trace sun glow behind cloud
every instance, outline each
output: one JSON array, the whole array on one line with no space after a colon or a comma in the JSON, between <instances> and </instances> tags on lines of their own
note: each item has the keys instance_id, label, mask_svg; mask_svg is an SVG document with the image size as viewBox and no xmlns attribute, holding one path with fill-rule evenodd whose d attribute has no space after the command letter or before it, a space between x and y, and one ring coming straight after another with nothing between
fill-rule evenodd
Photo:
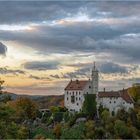
<instances>
[{"instance_id":1,"label":"sun glow behind cloud","mask_svg":"<svg viewBox=\"0 0 140 140\"><path fill-rule=\"evenodd\" d=\"M6 24L8 25L4 24L6 25L0 25L0 30L5 31L21 31L25 30L28 31L32 31L34 28L30 25L10 25Z\"/></svg>"}]
</instances>

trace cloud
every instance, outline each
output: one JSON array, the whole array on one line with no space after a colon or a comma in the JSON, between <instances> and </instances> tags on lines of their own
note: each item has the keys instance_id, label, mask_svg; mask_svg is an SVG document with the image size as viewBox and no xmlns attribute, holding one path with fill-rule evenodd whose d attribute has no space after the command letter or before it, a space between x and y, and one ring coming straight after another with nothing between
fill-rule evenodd
<instances>
[{"instance_id":1,"label":"cloud","mask_svg":"<svg viewBox=\"0 0 140 140\"><path fill-rule=\"evenodd\" d=\"M101 65L100 64L99 71L106 74L115 73L127 73L128 71L129 70L125 67L118 64L112 63L113 62L109 62L105 63Z\"/></svg>"},{"instance_id":2,"label":"cloud","mask_svg":"<svg viewBox=\"0 0 140 140\"><path fill-rule=\"evenodd\" d=\"M29 78L37 80L50 80L50 78L48 77L41 77L33 75L31 75L27 78Z\"/></svg>"},{"instance_id":3,"label":"cloud","mask_svg":"<svg viewBox=\"0 0 140 140\"><path fill-rule=\"evenodd\" d=\"M57 61L30 61L32 62L27 62L23 64L23 65L25 69L36 70L42 71L45 70L53 70L58 69L59 65L59 62Z\"/></svg>"},{"instance_id":4,"label":"cloud","mask_svg":"<svg viewBox=\"0 0 140 140\"><path fill-rule=\"evenodd\" d=\"M27 2L21 1L14 1L8 2L6 1L2 2L1 0L0 9L0 23L4 24L7 23L11 24L16 23L20 24L25 23L38 22L46 20L50 20L57 19L61 17L65 17L67 14L68 13L73 13L77 11L77 8L81 7L83 5L81 2L80 6L78 2L68 2L44 1L31 1ZM10 10L7 10L8 9Z\"/></svg>"},{"instance_id":5,"label":"cloud","mask_svg":"<svg viewBox=\"0 0 140 140\"><path fill-rule=\"evenodd\" d=\"M49 76L56 79L60 79L60 76L56 74L55 75L51 75Z\"/></svg>"},{"instance_id":6,"label":"cloud","mask_svg":"<svg viewBox=\"0 0 140 140\"><path fill-rule=\"evenodd\" d=\"M9 69L5 67L1 67L0 70L0 74L15 74L13 75L21 74L25 74L25 71L21 70L17 70Z\"/></svg>"},{"instance_id":7,"label":"cloud","mask_svg":"<svg viewBox=\"0 0 140 140\"><path fill-rule=\"evenodd\" d=\"M7 49L7 48L4 44L0 42L0 55L6 55Z\"/></svg>"}]
</instances>

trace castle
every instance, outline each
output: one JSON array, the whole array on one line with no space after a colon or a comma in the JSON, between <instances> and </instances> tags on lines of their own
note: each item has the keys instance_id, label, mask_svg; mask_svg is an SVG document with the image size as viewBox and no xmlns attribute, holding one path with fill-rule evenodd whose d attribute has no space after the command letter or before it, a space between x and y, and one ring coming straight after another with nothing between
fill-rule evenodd
<instances>
[{"instance_id":1,"label":"castle","mask_svg":"<svg viewBox=\"0 0 140 140\"><path fill-rule=\"evenodd\" d=\"M105 91L105 88L104 91L99 91L99 73L94 62L94 65L92 69L91 80L77 80L75 81L71 80L66 87L64 91L64 104L67 109L71 112L79 112L82 110L82 106L84 101L84 95L87 94L94 94L96 95L97 109L101 104L104 108L108 108L111 115L112 114L116 113L119 109L124 108L127 112L129 108L133 108L133 101L131 97L129 96L127 88L119 91Z\"/></svg>"}]
</instances>

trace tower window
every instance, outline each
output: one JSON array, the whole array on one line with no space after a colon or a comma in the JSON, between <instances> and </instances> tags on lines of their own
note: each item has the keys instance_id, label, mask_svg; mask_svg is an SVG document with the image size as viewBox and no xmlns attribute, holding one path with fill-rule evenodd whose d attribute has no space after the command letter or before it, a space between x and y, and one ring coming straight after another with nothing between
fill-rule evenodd
<instances>
[{"instance_id":1,"label":"tower window","mask_svg":"<svg viewBox=\"0 0 140 140\"><path fill-rule=\"evenodd\" d=\"M79 94L80 96L80 91Z\"/></svg>"},{"instance_id":2,"label":"tower window","mask_svg":"<svg viewBox=\"0 0 140 140\"><path fill-rule=\"evenodd\" d=\"M91 86L88 87L91 88Z\"/></svg>"},{"instance_id":3,"label":"tower window","mask_svg":"<svg viewBox=\"0 0 140 140\"><path fill-rule=\"evenodd\" d=\"M111 105L111 100L110 103Z\"/></svg>"},{"instance_id":4,"label":"tower window","mask_svg":"<svg viewBox=\"0 0 140 140\"><path fill-rule=\"evenodd\" d=\"M79 105L77 102L77 107Z\"/></svg>"},{"instance_id":5,"label":"tower window","mask_svg":"<svg viewBox=\"0 0 140 140\"><path fill-rule=\"evenodd\" d=\"M68 96L67 99L68 101Z\"/></svg>"}]
</instances>

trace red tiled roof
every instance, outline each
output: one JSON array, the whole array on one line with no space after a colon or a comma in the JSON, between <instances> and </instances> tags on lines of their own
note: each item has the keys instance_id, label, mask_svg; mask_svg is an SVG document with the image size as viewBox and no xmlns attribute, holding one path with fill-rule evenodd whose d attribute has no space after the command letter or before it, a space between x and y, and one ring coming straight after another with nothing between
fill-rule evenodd
<instances>
[{"instance_id":1,"label":"red tiled roof","mask_svg":"<svg viewBox=\"0 0 140 140\"><path fill-rule=\"evenodd\" d=\"M99 92L98 95L100 98L105 97L120 97L120 96L119 92L115 91L104 91L106 92L103 91L101 92Z\"/></svg>"},{"instance_id":2,"label":"red tiled roof","mask_svg":"<svg viewBox=\"0 0 140 140\"><path fill-rule=\"evenodd\" d=\"M133 101L129 94L127 89L125 90L120 91L121 95L121 96L126 102L130 103L134 102Z\"/></svg>"},{"instance_id":3,"label":"red tiled roof","mask_svg":"<svg viewBox=\"0 0 140 140\"><path fill-rule=\"evenodd\" d=\"M74 81L70 81L68 85L66 86L65 90L80 90L84 89L84 88L89 81L81 81L78 80Z\"/></svg>"},{"instance_id":4,"label":"red tiled roof","mask_svg":"<svg viewBox=\"0 0 140 140\"><path fill-rule=\"evenodd\" d=\"M120 97L124 99L122 100L124 100L128 103L133 103L133 101L130 96L129 97L128 91L126 88L125 90L117 91L106 91L108 92L104 91L106 92L102 91L104 92L99 92L98 96L99 98L108 97L106 98L111 97L109 98L114 97Z\"/></svg>"}]
</instances>

